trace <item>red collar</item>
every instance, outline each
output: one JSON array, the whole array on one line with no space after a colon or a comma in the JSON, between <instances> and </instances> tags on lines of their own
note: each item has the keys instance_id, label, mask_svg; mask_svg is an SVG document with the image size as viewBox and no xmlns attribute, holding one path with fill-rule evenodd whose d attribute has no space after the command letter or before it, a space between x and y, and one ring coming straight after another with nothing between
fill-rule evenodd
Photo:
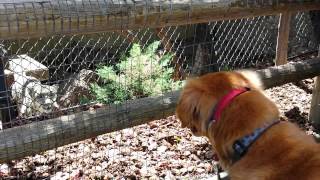
<instances>
[{"instance_id":1,"label":"red collar","mask_svg":"<svg viewBox=\"0 0 320 180\"><path fill-rule=\"evenodd\" d=\"M250 90L249 88L242 88L238 89L233 89L227 94L221 98L213 110L213 116L210 116L210 118L207 122L207 129L215 122L216 122L220 119L222 112L226 106L228 106L234 98L243 93ZM219 160L218 156L214 156L215 160Z\"/></svg>"},{"instance_id":2,"label":"red collar","mask_svg":"<svg viewBox=\"0 0 320 180\"><path fill-rule=\"evenodd\" d=\"M234 98L243 93L249 90L249 88L242 88L240 89L233 89L227 94L221 98L217 104L214 109L213 120L216 122L220 119L222 112L224 109L226 107L231 103Z\"/></svg>"}]
</instances>

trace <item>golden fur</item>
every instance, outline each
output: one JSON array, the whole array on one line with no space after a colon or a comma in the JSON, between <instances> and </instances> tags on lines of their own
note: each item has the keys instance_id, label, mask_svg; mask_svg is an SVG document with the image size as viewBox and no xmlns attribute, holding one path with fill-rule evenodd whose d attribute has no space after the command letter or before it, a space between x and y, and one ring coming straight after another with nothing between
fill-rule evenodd
<instances>
[{"instance_id":1,"label":"golden fur","mask_svg":"<svg viewBox=\"0 0 320 180\"><path fill-rule=\"evenodd\" d=\"M253 132L257 128L261 127L264 123L273 121L280 118L277 106L267 97L262 93L262 84L257 75L251 71L240 71L238 72L221 72L208 74L198 78L188 80L183 90L178 103L176 111L177 115L181 122L182 127L186 127L190 128L194 135L208 137L219 158L220 163L224 169L228 172L232 180L245 179L291 180L295 179L299 180L320 179L320 146L315 141L312 136L307 135L295 125L289 122L282 122L270 128L255 142L249 148L247 154L243 156L240 160L232 164L230 157L233 152L232 145L235 140ZM251 90L244 93L235 98L222 112L221 117L219 121L208 126L208 121L218 100L233 88L242 88L248 86Z\"/></svg>"}]
</instances>

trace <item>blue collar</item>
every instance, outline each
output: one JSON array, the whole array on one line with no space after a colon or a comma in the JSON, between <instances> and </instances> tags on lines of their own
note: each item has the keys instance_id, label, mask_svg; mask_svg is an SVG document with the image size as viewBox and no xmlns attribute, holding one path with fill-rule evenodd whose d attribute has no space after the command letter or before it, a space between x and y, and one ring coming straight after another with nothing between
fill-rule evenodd
<instances>
[{"instance_id":1,"label":"blue collar","mask_svg":"<svg viewBox=\"0 0 320 180\"><path fill-rule=\"evenodd\" d=\"M232 164L233 164L239 160L245 155L252 144L266 131L273 126L281 122L279 121L281 120L276 120L272 122L264 125L265 126L256 129L250 134L243 137L239 139L234 142L232 147L234 151L234 152L231 159L232 159Z\"/></svg>"}]
</instances>

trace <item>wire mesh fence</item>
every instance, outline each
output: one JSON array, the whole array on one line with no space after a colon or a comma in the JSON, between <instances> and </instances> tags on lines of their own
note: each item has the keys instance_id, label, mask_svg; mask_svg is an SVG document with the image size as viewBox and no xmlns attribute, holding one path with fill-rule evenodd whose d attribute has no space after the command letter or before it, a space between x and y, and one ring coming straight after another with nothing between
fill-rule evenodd
<instances>
[{"instance_id":1,"label":"wire mesh fence","mask_svg":"<svg viewBox=\"0 0 320 180\"><path fill-rule=\"evenodd\" d=\"M141 50L145 49L149 44L159 41L158 50L153 54L159 56L157 62L162 56L172 54L170 67L175 71L171 74L180 80L191 75L195 75L222 70L253 67L258 68L269 66L273 64L275 52L278 17L272 16L260 16L255 18L212 22L200 24L181 26L174 26L156 29L143 29L84 35L69 35L45 37L36 39L18 40L4 40L0 43L7 52L4 58L8 60L5 62L6 80L8 89L12 95L12 106L8 123L13 123L15 118L28 117L44 114L51 115L45 109L39 110L44 103L40 101L38 105L33 105L24 110L19 110L22 102L13 102L22 99L20 94L23 88L28 89L39 86L37 90L40 97L31 96L30 105L37 100L41 101L42 96L52 95L53 100L47 108L53 111L70 111L76 107L82 110L79 106L86 105L85 101L92 101L92 85L100 80L95 71L105 65L116 71L120 71L115 67L121 63L121 58L135 58L125 54L132 50L133 44L138 45ZM294 30L291 37L289 54L295 55L308 50L314 50L316 45L313 41L310 20L306 14L298 13L292 24ZM122 72L114 72L119 77ZM123 63L133 64L124 60Z\"/></svg>"},{"instance_id":2,"label":"wire mesh fence","mask_svg":"<svg viewBox=\"0 0 320 180\"><path fill-rule=\"evenodd\" d=\"M303 12L298 12L294 17L291 26L289 48L288 56L294 56L305 53L310 52L316 51L318 47L317 48L318 45L315 39L313 28L309 13Z\"/></svg>"},{"instance_id":3,"label":"wire mesh fence","mask_svg":"<svg viewBox=\"0 0 320 180\"><path fill-rule=\"evenodd\" d=\"M90 112L95 113L101 108L111 111L108 107L113 104L121 104L125 107L129 100L155 96L178 89L186 78L193 76L197 76L210 72L243 68L264 68L274 64L278 24L278 16L258 16L258 17L233 20L214 21L204 23L156 28L146 28L86 34L52 35L39 38L6 39L0 40L2 66L5 85L2 90L2 104L1 109L2 129L9 129L25 124L34 124L52 119L58 119L62 116L69 117L76 113ZM109 177L117 178L152 177L150 171L163 171L161 177L207 174L213 174L217 171L212 164L213 155L206 152L210 148L206 140L194 138L188 145L195 144L201 149L183 153L172 150L178 147L184 136L191 135L170 127L178 126L177 122L171 118L138 127L116 132L46 152L2 167L2 169L12 169L17 172L10 172L16 175L45 178L50 177L59 179L61 178L80 177L84 174L91 174L95 178ZM315 50L316 44L313 40L311 24L308 13L298 13L294 18L290 40L290 46L289 57L309 51ZM71 142L72 136L66 136L61 141ZM178 164L187 161L188 166L184 169ZM153 148L165 156L160 159L160 154L153 154ZM174 162L170 164L163 159L173 158ZM194 168L194 164L201 163L201 168ZM84 137L87 129L80 129ZM160 163L152 165L158 158ZM97 165L90 167L94 160ZM155 133L150 133L153 129L157 129ZM89 13L96 11L87 9ZM125 109L115 109L117 110L130 111ZM160 145L154 141L161 141ZM28 164L29 168L21 164ZM169 130L160 130L164 127Z\"/></svg>"},{"instance_id":4,"label":"wire mesh fence","mask_svg":"<svg viewBox=\"0 0 320 180\"><path fill-rule=\"evenodd\" d=\"M223 21L192 25L167 27L158 29L145 29L87 35L53 36L36 39L18 40L7 40L1 41L7 53L4 57L8 60L4 65L7 71L6 80L12 104L10 111L10 117L3 126L11 126L17 122L38 120L52 118L61 112L65 114L84 110L89 108L88 104L92 104L100 98L107 98L107 94L103 97L94 97L101 95L105 89L101 88L107 78L98 75L115 76L112 80L119 86L123 86L124 90L132 93L130 98L144 97L149 94L156 93L160 94L165 90L173 89L173 81L159 76L163 73L168 73L172 77L176 76L176 81L181 80L191 75L195 76L208 72L212 72L225 69L231 69L249 67L255 67L272 63L275 50L275 45L271 38L275 38L277 17L266 16L262 17L229 21ZM143 85L145 89L140 88L140 92L133 92L132 86L135 81L153 81ZM167 66L159 65L157 61L172 61ZM106 87L121 94L121 88ZM120 99L126 100L130 97L110 97L116 101ZM142 52L149 48L157 49L152 52ZM149 90L157 86L156 80L160 81L158 89ZM146 67L135 67L135 63L140 63ZM150 58L151 63L140 59ZM134 73L142 77L134 79ZM156 74L160 77L151 77L150 74ZM146 75L141 75L147 71L151 71ZM107 104L113 101L106 100ZM94 90L94 84L98 88Z\"/></svg>"}]
</instances>

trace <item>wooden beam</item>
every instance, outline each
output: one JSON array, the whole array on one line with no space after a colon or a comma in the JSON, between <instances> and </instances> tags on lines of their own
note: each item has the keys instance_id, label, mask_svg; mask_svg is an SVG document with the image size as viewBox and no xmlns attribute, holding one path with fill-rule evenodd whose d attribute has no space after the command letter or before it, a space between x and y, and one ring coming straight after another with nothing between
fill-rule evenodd
<instances>
[{"instance_id":1,"label":"wooden beam","mask_svg":"<svg viewBox=\"0 0 320 180\"><path fill-rule=\"evenodd\" d=\"M311 59L299 62L291 63L286 63L288 64L272 67L271 67L261 70L257 70L257 73L259 73L266 89L292 82L296 82L300 80L311 78L320 75L320 58L314 58L312 59Z\"/></svg>"},{"instance_id":2,"label":"wooden beam","mask_svg":"<svg viewBox=\"0 0 320 180\"><path fill-rule=\"evenodd\" d=\"M161 119L174 114L180 91L171 92L159 97L151 97L128 101L121 105L112 105L92 111L86 111L70 115L62 116L58 118L33 123L0 131L0 163L7 161L21 158L54 148L83 140L103 134L146 123L156 119ZM261 75L266 88L277 86L290 82L314 77L320 74L320 58L316 58L310 60L269 68L257 71Z\"/></svg>"},{"instance_id":3,"label":"wooden beam","mask_svg":"<svg viewBox=\"0 0 320 180\"><path fill-rule=\"evenodd\" d=\"M220 0L193 0L190 4L190 0L154 1L146 1L142 0L132 1L119 1L107 0L85 1L38 1L18 0L13 2L9 1L0 2L0 39L35 38L54 35L79 34L97 33L109 31L130 30L148 27L149 28L156 28L168 26L176 26L189 24L204 23L212 21L248 18L259 16L274 15L285 12L307 11L320 9L320 4L317 0L305 1L292 1L290 2L283 0L263 2L258 0L253 2L245 0L230 1Z\"/></svg>"},{"instance_id":4,"label":"wooden beam","mask_svg":"<svg viewBox=\"0 0 320 180\"><path fill-rule=\"evenodd\" d=\"M277 43L276 52L276 56L275 65L282 65L287 63L288 46L290 29L291 15L291 13L289 12L285 12L280 15L278 29Z\"/></svg>"}]
</instances>

